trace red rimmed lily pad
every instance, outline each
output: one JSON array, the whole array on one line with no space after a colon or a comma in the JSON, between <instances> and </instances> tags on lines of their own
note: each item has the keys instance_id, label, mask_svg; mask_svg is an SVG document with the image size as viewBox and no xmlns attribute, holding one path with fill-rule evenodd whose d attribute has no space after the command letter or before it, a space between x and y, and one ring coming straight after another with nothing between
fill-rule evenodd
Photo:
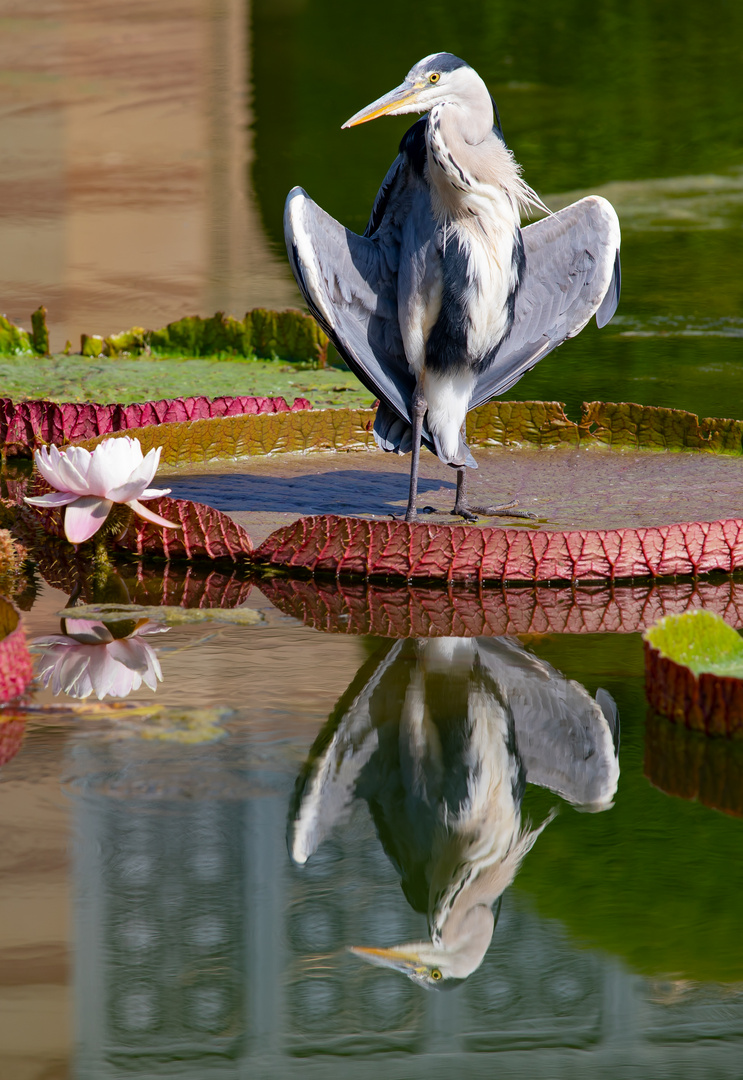
<instances>
[{"instance_id":1,"label":"red rimmed lily pad","mask_svg":"<svg viewBox=\"0 0 743 1080\"><path fill-rule=\"evenodd\" d=\"M644 637L646 680L646 694L652 707L664 716L693 730L710 735L743 736L743 638L717 614L704 609L664 618L646 631Z\"/></svg>"},{"instance_id":2,"label":"red rimmed lily pad","mask_svg":"<svg viewBox=\"0 0 743 1080\"><path fill-rule=\"evenodd\" d=\"M37 400L15 403L7 398L0 398L0 445L5 451L18 456L30 456L34 449L53 443L60 446L169 423L188 423L211 418L296 412L312 409L306 398L297 398L290 406L283 397L264 397L244 396L211 398L200 396L144 402L131 404L59 403L43 400Z\"/></svg>"},{"instance_id":3,"label":"red rimmed lily pad","mask_svg":"<svg viewBox=\"0 0 743 1080\"><path fill-rule=\"evenodd\" d=\"M476 589L428 587L409 585L391 586L297 578L275 575L259 582L260 591L281 611L322 632L388 637L479 636L556 633L630 633L643 631L665 615L703 607L718 613L730 624L743 627L743 584L733 580L573 588L520 587Z\"/></svg>"},{"instance_id":4,"label":"red rimmed lily pad","mask_svg":"<svg viewBox=\"0 0 743 1080\"><path fill-rule=\"evenodd\" d=\"M675 524L656 528L564 531L531 531L516 529L395 521L376 521L331 515L304 517L270 535L253 554L255 563L301 573L353 578L414 581L443 580L450 582L582 582L692 576L720 571L728 574L743 566L743 519Z\"/></svg>"},{"instance_id":5,"label":"red rimmed lily pad","mask_svg":"<svg viewBox=\"0 0 743 1080\"><path fill-rule=\"evenodd\" d=\"M3 597L0 597L0 702L7 702L23 693L33 677L32 661L26 642L26 636L18 614L12 604Z\"/></svg>"},{"instance_id":6,"label":"red rimmed lily pad","mask_svg":"<svg viewBox=\"0 0 743 1080\"><path fill-rule=\"evenodd\" d=\"M115 506L104 526L106 541L112 548L142 556L146 555L178 560L187 559L229 560L234 563L247 561L252 556L253 544L247 531L229 516L210 506L194 501L161 496L147 501L147 505L152 511L180 527L166 528L142 519L124 505ZM33 523L58 540L64 539L64 507L50 509L31 506L22 502L22 489L17 493L19 522L16 531L27 534L29 524ZM51 490L44 480L38 479L28 486L34 495ZM98 542L94 535L88 546Z\"/></svg>"}]
</instances>

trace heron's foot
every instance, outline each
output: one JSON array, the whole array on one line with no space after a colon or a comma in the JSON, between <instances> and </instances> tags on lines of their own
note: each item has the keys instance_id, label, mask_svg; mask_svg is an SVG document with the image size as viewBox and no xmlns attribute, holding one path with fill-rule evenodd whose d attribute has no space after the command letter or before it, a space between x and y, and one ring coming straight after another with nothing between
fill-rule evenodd
<instances>
[{"instance_id":1,"label":"heron's foot","mask_svg":"<svg viewBox=\"0 0 743 1080\"><path fill-rule=\"evenodd\" d=\"M462 507L458 509L456 507L450 511L450 515L460 517L466 521L473 522L478 521L478 515L470 509Z\"/></svg>"},{"instance_id":2,"label":"heron's foot","mask_svg":"<svg viewBox=\"0 0 743 1080\"><path fill-rule=\"evenodd\" d=\"M502 504L483 506L456 505L451 512L454 515L461 516L464 520L471 521L477 520L477 516L500 516L532 520L536 520L537 515L527 511L516 509L518 505L517 500Z\"/></svg>"}]
</instances>

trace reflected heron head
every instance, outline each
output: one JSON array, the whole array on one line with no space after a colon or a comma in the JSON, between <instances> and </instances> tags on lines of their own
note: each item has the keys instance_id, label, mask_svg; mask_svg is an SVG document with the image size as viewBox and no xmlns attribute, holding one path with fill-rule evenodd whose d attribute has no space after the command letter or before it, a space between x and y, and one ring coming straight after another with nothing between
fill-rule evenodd
<instances>
[{"instance_id":1,"label":"reflected heron head","mask_svg":"<svg viewBox=\"0 0 743 1080\"><path fill-rule=\"evenodd\" d=\"M480 903L469 911L454 934L450 932L443 937L433 928L431 941L412 942L387 948L365 947L352 947L348 950L368 963L400 972L417 984L427 989L453 989L460 985L481 965L491 940L501 909L502 897L498 896L493 908Z\"/></svg>"},{"instance_id":2,"label":"reflected heron head","mask_svg":"<svg viewBox=\"0 0 743 1080\"><path fill-rule=\"evenodd\" d=\"M452 989L460 985L467 977L457 973L446 954L429 942L412 942L404 945L387 948L359 947L350 947L349 951L371 964L400 972L417 984L427 989Z\"/></svg>"},{"instance_id":3,"label":"reflected heron head","mask_svg":"<svg viewBox=\"0 0 743 1080\"><path fill-rule=\"evenodd\" d=\"M358 112L342 125L343 129L352 127L384 115L396 116L408 113L426 113L439 104L454 104L469 109L481 107L492 112L492 104L484 84L478 74L464 61L450 53L443 52L429 55L414 65L400 85Z\"/></svg>"}]
</instances>

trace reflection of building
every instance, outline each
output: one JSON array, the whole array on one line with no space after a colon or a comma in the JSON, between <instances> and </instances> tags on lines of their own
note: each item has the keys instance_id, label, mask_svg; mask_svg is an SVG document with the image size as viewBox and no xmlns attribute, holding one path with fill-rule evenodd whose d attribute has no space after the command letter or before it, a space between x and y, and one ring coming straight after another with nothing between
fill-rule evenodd
<instances>
[{"instance_id":1,"label":"reflection of building","mask_svg":"<svg viewBox=\"0 0 743 1080\"><path fill-rule=\"evenodd\" d=\"M270 251L248 188L250 157L248 91L248 0L160 0L155 14L149 4L120 5L112 0L69 0L28 18L3 19L0 46L0 136L3 148L0 176L0 284L3 313L27 326L30 313L41 302L48 307L53 349L61 349L67 336L78 349L80 332L111 334L134 324L154 327L187 314L213 314L218 308L239 315L257 305L280 307L298 303L298 296L283 254Z\"/></svg>"},{"instance_id":2,"label":"reflection of building","mask_svg":"<svg viewBox=\"0 0 743 1080\"><path fill-rule=\"evenodd\" d=\"M494 940L481 968L454 993L425 992L391 972L369 967L344 951L349 944L379 944L425 933L424 919L406 907L397 876L383 855L365 810L359 807L345 831L330 838L302 870L292 867L285 846L286 815L296 762L268 743L253 749L232 739L190 748L133 739L110 743L81 738L72 749L70 790L76 807L77 849L75 868L77 959L75 982L79 1080L177 1075L180 1079L378 1076L382 1069L393 1080L470 1075L613 1077L686 1077L703 1068L717 1077L739 1077L743 1031L743 993L674 983L652 983L628 972L619 962L569 943L559 925L536 917L516 890L506 892Z\"/></svg>"}]
</instances>

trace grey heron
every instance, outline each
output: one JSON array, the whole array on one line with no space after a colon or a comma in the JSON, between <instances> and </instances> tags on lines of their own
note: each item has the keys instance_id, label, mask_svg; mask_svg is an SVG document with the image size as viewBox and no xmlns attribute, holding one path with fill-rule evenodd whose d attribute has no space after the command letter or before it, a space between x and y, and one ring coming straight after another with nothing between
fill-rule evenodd
<instances>
[{"instance_id":1,"label":"grey heron","mask_svg":"<svg viewBox=\"0 0 743 1080\"><path fill-rule=\"evenodd\" d=\"M310 309L357 377L380 401L374 425L375 441L386 451L412 454L407 520L415 519L421 442L458 471L454 514L474 519L466 494L466 466L477 468L463 435L467 411L508 390L547 353L583 329L594 314L600 328L612 318L618 304L620 285L619 222L610 202L590 195L552 215L527 183L504 140L494 101L481 77L462 60L444 51L424 58L412 68L401 85L352 116L342 127L352 127L384 115L427 113L407 131L377 196L363 237L344 228L296 186L287 197L284 221L286 243L293 272ZM546 211L549 216L521 230L521 211ZM506 513L507 507L479 507L479 513Z\"/></svg>"},{"instance_id":2,"label":"grey heron","mask_svg":"<svg viewBox=\"0 0 743 1080\"><path fill-rule=\"evenodd\" d=\"M480 967L495 928L494 908L552 815L535 828L522 824L520 808L526 781L547 788L579 807L596 811L611 807L618 780L618 718L612 698L602 689L594 697L510 638L434 638L387 643L361 670L316 741L298 783L289 819L288 844L293 862L304 865L331 831L346 822L356 799L367 802L383 847L401 877L403 890L412 908L427 914L430 940L383 948L355 947L351 951L369 962L399 970L424 987L455 985Z\"/></svg>"}]
</instances>

